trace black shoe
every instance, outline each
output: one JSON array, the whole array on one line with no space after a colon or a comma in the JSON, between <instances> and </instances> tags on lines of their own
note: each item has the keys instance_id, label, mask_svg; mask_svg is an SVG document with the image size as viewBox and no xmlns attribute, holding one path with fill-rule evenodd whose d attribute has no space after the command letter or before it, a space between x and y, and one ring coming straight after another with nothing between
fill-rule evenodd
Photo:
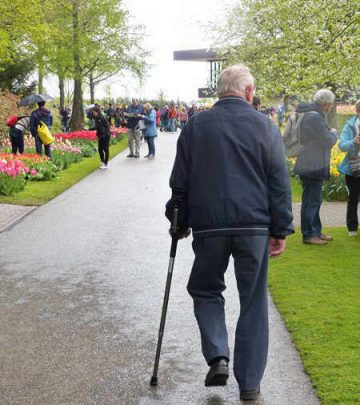
<instances>
[{"instance_id":1,"label":"black shoe","mask_svg":"<svg viewBox=\"0 0 360 405\"><path fill-rule=\"evenodd\" d=\"M249 400L253 401L256 400L260 392L260 388L256 389L258 390L240 390L240 400Z\"/></svg>"},{"instance_id":2,"label":"black shoe","mask_svg":"<svg viewBox=\"0 0 360 405\"><path fill-rule=\"evenodd\" d=\"M210 369L206 376L205 382L205 386L207 387L214 386L224 386L227 384L227 380L229 376L228 365L228 360L221 358L213 363L210 367Z\"/></svg>"},{"instance_id":3,"label":"black shoe","mask_svg":"<svg viewBox=\"0 0 360 405\"><path fill-rule=\"evenodd\" d=\"M132 158L136 156L132 154L130 154L126 156L129 158Z\"/></svg>"},{"instance_id":4,"label":"black shoe","mask_svg":"<svg viewBox=\"0 0 360 405\"><path fill-rule=\"evenodd\" d=\"M136 155L133 157L137 158L140 158L140 155Z\"/></svg>"}]
</instances>

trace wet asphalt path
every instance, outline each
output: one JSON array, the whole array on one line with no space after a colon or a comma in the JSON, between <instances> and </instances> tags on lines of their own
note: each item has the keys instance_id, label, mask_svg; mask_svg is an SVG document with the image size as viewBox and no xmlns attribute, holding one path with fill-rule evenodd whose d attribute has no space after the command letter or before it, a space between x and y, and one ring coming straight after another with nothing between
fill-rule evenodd
<instances>
[{"instance_id":1,"label":"wet asphalt path","mask_svg":"<svg viewBox=\"0 0 360 405\"><path fill-rule=\"evenodd\" d=\"M109 170L96 172L51 202L38 209L10 230L0 234L0 404L33 405L53 404L156 405L227 405L239 403L236 382L231 374L227 388L204 388L204 377L208 368L201 355L199 335L192 311L192 303L186 291L186 285L193 258L190 239L180 242L175 267L157 388L150 388L149 383L152 372L159 321L168 263L170 240L167 234L168 224L163 214L165 201L169 198L168 180L175 151L176 134L162 134L157 141L157 159L126 159L126 152L111 161ZM293 404L310 405L318 403L278 314L271 304L271 340L270 357L258 404ZM226 292L229 335L233 341L235 321L239 310L233 273L230 266L227 276L228 288Z\"/></svg>"}]
</instances>

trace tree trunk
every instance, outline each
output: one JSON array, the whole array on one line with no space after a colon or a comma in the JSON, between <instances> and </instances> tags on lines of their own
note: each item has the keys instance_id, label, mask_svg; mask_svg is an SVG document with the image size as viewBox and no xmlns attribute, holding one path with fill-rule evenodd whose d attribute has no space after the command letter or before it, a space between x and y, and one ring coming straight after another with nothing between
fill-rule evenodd
<instances>
[{"instance_id":1,"label":"tree trunk","mask_svg":"<svg viewBox=\"0 0 360 405\"><path fill-rule=\"evenodd\" d=\"M40 61L38 68L38 93L41 94L42 94L44 90L43 85L43 80L45 75L44 68L41 62Z\"/></svg>"},{"instance_id":2,"label":"tree trunk","mask_svg":"<svg viewBox=\"0 0 360 405\"><path fill-rule=\"evenodd\" d=\"M84 110L82 90L82 76L80 60L79 28L79 0L74 0L73 5L72 19L73 27L73 49L74 71L74 96L73 105L70 123L70 128L73 132L84 127Z\"/></svg>"},{"instance_id":3,"label":"tree trunk","mask_svg":"<svg viewBox=\"0 0 360 405\"><path fill-rule=\"evenodd\" d=\"M73 105L71 119L70 123L70 127L72 131L78 130L83 128L84 124L84 117L83 100L82 87L82 83L81 79L74 79L74 92Z\"/></svg>"},{"instance_id":4,"label":"tree trunk","mask_svg":"<svg viewBox=\"0 0 360 405\"><path fill-rule=\"evenodd\" d=\"M93 104L95 103L95 85L92 74L90 73L89 79L90 95L90 103Z\"/></svg>"},{"instance_id":5,"label":"tree trunk","mask_svg":"<svg viewBox=\"0 0 360 405\"><path fill-rule=\"evenodd\" d=\"M64 78L60 73L58 77L59 79L59 83L60 101L60 109L63 109L65 105L65 91Z\"/></svg>"},{"instance_id":6,"label":"tree trunk","mask_svg":"<svg viewBox=\"0 0 360 405\"><path fill-rule=\"evenodd\" d=\"M287 113L289 109L289 104L290 98L288 94L285 94L284 97L283 102L285 110L285 113Z\"/></svg>"},{"instance_id":7,"label":"tree trunk","mask_svg":"<svg viewBox=\"0 0 360 405\"><path fill-rule=\"evenodd\" d=\"M72 19L73 27L73 50L74 72L74 94L72 112L70 124L71 131L78 130L83 128L84 122L83 96L82 91L82 75L80 57L79 32L79 0L74 0L73 5Z\"/></svg>"}]
</instances>

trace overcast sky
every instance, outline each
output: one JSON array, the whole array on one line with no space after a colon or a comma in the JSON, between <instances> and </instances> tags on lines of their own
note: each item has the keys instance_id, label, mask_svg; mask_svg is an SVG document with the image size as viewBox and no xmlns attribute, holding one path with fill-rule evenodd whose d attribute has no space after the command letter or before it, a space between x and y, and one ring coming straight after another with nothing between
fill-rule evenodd
<instances>
[{"instance_id":1,"label":"overcast sky","mask_svg":"<svg viewBox=\"0 0 360 405\"><path fill-rule=\"evenodd\" d=\"M144 45L152 54L150 60L151 68L149 77L144 86L137 89L128 89L139 91L141 97L154 98L159 94L160 89L164 91L167 97L175 100L179 98L187 101L197 98L197 87L206 87L209 70L208 62L173 62L173 51L178 50L205 48L211 47L211 40L205 28L209 21L221 17L227 4L236 2L233 0L182 0L178 1L168 0L155 0L151 1L137 0L125 0L128 8L133 17L134 21L145 26L146 34Z\"/></svg>"},{"instance_id":2,"label":"overcast sky","mask_svg":"<svg viewBox=\"0 0 360 405\"><path fill-rule=\"evenodd\" d=\"M140 86L137 80L121 77L113 77L105 84L98 86L96 90L96 97L101 98L105 95L105 85L111 86L111 94L113 98L126 96L131 97L139 97L147 99L157 98L160 90L164 91L166 98L175 100L180 99L188 102L197 99L197 88L206 87L209 73L209 66L207 62L173 62L173 51L178 50L208 48L211 44L211 40L204 27L212 20L221 19L227 6L240 2L237 0L123 0L132 17L131 23L144 25L146 35L143 44L145 48L151 52L151 56L148 61L150 65L148 78L144 84ZM53 96L58 94L56 79L50 77L46 82L46 87ZM85 98L89 97L87 89L85 89Z\"/></svg>"}]
</instances>

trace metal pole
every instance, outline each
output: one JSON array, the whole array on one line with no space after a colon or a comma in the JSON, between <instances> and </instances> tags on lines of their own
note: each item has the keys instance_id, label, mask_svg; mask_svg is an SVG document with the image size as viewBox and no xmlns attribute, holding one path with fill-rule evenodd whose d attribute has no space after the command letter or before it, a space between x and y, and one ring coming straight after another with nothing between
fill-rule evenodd
<instances>
[{"instance_id":1,"label":"metal pole","mask_svg":"<svg viewBox=\"0 0 360 405\"><path fill-rule=\"evenodd\" d=\"M158 386L158 370L161 350L167 312L170 290L175 259L178 239L176 235L178 218L178 208L174 207L174 213L172 227L173 234L170 252L170 257L167 276L164 298L158 337L158 341L157 346L154 366L153 373L150 383L151 386Z\"/></svg>"}]
</instances>

